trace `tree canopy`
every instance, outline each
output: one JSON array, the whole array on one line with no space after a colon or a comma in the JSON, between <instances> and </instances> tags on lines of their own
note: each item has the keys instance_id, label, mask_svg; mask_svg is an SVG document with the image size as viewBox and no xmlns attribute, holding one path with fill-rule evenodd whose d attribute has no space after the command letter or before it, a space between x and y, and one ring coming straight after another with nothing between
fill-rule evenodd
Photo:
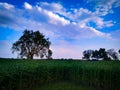
<instances>
[{"instance_id":1,"label":"tree canopy","mask_svg":"<svg viewBox=\"0 0 120 90\"><path fill-rule=\"evenodd\" d=\"M120 48L118 52L120 53Z\"/></svg>"},{"instance_id":2,"label":"tree canopy","mask_svg":"<svg viewBox=\"0 0 120 90\"><path fill-rule=\"evenodd\" d=\"M52 50L51 52L50 47L51 43L48 38L44 38L46 37L41 33L38 31L33 31L26 30L22 33L24 34L19 38L19 40L14 43L13 44L12 49L12 53L17 52L18 54L21 58L26 57L28 58L26 59L33 59L34 56L41 57L39 58L43 58L45 57L49 59L50 57L51 59L52 54Z\"/></svg>"},{"instance_id":3,"label":"tree canopy","mask_svg":"<svg viewBox=\"0 0 120 90\"><path fill-rule=\"evenodd\" d=\"M85 50L83 53L83 57L84 55L83 59L91 60L90 59L94 51L92 50Z\"/></svg>"},{"instance_id":4,"label":"tree canopy","mask_svg":"<svg viewBox=\"0 0 120 90\"><path fill-rule=\"evenodd\" d=\"M115 60L119 60L119 56L117 52L113 49L110 49L106 51L105 48L101 48L98 50L87 50L83 51L83 59L89 60L93 59L97 60L101 59L102 60L112 60L110 59Z\"/></svg>"}]
</instances>

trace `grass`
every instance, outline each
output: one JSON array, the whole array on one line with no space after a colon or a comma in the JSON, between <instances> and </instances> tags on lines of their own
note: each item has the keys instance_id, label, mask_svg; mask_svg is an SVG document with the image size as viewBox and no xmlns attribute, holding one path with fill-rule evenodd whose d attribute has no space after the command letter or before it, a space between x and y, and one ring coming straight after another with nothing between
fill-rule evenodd
<instances>
[{"instance_id":1,"label":"grass","mask_svg":"<svg viewBox=\"0 0 120 90\"><path fill-rule=\"evenodd\" d=\"M68 82L60 82L56 83L51 83L46 85L42 85L44 86L34 88L34 90L95 90L95 89L88 87L83 87L83 86L72 83Z\"/></svg>"},{"instance_id":2,"label":"grass","mask_svg":"<svg viewBox=\"0 0 120 90\"><path fill-rule=\"evenodd\" d=\"M120 61L78 61L68 60L70 61L64 60L25 60L7 59L0 59L0 90L16 90L14 89L21 90L27 90L37 85L43 86L42 88L44 88L44 84L46 88L47 87L53 86L53 88L56 88L58 84L58 86L66 85L64 86L69 90L71 90L73 86L73 88L78 88L76 87L85 88L80 86L82 86L91 87L96 89L99 90L99 89L104 90L120 90L120 85L119 87L120 81ZM55 82L72 82L70 83L59 83L55 84ZM67 87L67 84L69 84L68 86L72 86L71 89L68 88L70 87ZM45 90L44 89L40 89L43 90Z\"/></svg>"}]
</instances>

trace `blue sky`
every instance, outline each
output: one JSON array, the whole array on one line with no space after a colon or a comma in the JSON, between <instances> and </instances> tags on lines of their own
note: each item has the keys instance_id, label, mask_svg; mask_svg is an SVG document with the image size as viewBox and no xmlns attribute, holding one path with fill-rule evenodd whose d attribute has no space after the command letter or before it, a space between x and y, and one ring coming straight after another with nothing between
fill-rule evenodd
<instances>
[{"instance_id":1,"label":"blue sky","mask_svg":"<svg viewBox=\"0 0 120 90\"><path fill-rule=\"evenodd\" d=\"M120 49L120 14L120 1L118 0L0 0L0 57L7 57L11 58L16 57L16 54L12 54L11 51L12 43L13 43L18 40L22 33L25 29L34 30L38 30L46 36L46 39L48 36L51 42L52 42L51 48L53 52L53 58L72 58L77 59L82 57L82 53L84 50L91 49L97 49L102 48L111 49L113 48L117 50Z\"/></svg>"}]
</instances>

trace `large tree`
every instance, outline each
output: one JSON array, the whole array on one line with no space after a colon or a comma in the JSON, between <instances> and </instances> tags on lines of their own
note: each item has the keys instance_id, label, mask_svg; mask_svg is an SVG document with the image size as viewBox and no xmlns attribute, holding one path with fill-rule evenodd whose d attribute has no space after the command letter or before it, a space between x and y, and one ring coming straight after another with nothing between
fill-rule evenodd
<instances>
[{"instance_id":1,"label":"large tree","mask_svg":"<svg viewBox=\"0 0 120 90\"><path fill-rule=\"evenodd\" d=\"M32 32L34 31L30 30L32 31L26 30L22 33L24 34L19 38L19 40L14 43L13 42L12 50L13 54L15 52L19 53L18 54L21 58L23 57L27 57L27 59L33 59L34 56L39 56L41 58L45 57L47 58L51 58L52 54L52 50L51 52L50 47L51 43L48 38L44 38L46 37L41 33L38 31Z\"/></svg>"}]
</instances>

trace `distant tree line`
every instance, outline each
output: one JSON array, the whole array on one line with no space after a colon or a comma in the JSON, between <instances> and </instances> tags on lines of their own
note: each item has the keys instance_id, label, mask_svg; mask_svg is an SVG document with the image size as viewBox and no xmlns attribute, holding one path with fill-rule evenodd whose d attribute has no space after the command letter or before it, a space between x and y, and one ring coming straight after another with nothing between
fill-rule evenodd
<instances>
[{"instance_id":1,"label":"distant tree line","mask_svg":"<svg viewBox=\"0 0 120 90\"><path fill-rule=\"evenodd\" d=\"M87 50L83 51L83 58L81 59L88 60L119 60L120 48L117 53L114 49L110 49L106 51L106 49L105 48L101 48L98 50Z\"/></svg>"},{"instance_id":2,"label":"distant tree line","mask_svg":"<svg viewBox=\"0 0 120 90\"><path fill-rule=\"evenodd\" d=\"M25 58L29 59L33 59L35 55L36 56L41 58L41 59L43 58L52 59L52 50L50 48L51 43L48 38L44 38L46 37L41 33L38 31L29 30L25 30L23 33L23 34L14 44L13 42L12 49L12 53L17 52L18 56L21 58L27 57ZM87 50L83 51L83 59L88 60L119 60L120 48L117 53L114 49L110 49L106 51L105 48L101 48L98 50ZM71 60L73 59L69 59L67 60Z\"/></svg>"}]
</instances>

